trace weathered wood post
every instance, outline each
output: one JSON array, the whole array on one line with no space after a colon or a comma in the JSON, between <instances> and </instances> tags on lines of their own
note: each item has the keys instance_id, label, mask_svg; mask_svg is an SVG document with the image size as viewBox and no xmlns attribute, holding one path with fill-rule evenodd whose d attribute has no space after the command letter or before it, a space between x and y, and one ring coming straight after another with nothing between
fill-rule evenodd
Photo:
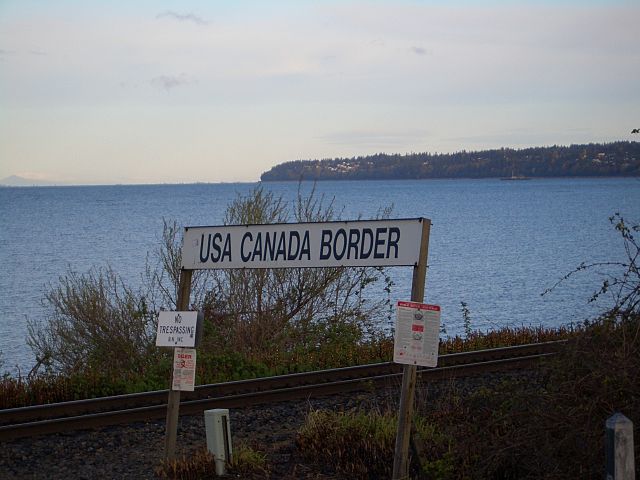
<instances>
[{"instance_id":1,"label":"weathered wood post","mask_svg":"<svg viewBox=\"0 0 640 480\"><path fill-rule=\"evenodd\" d=\"M172 367L169 383L169 391L167 409L165 441L165 460L167 461L175 459L175 453L179 415L180 394L180 390L173 390L173 369ZM178 311L184 311L188 310L191 290L192 270L182 269L180 275L179 286L176 306Z\"/></svg>"},{"instance_id":2,"label":"weathered wood post","mask_svg":"<svg viewBox=\"0 0 640 480\"><path fill-rule=\"evenodd\" d=\"M411 423L413 414L415 390L417 378L417 365L403 365L403 378L399 410L398 429L395 446L393 469L393 480L408 478L408 453L410 441ZM420 248L419 263L414 266L412 282L411 301L422 303L424 299L424 294L426 279L429 235L431 225L430 220L422 219L422 236Z\"/></svg>"},{"instance_id":3,"label":"weathered wood post","mask_svg":"<svg viewBox=\"0 0 640 480\"><path fill-rule=\"evenodd\" d=\"M634 452L633 429L633 422L621 413L616 413L607 419L606 424L606 480L635 480L635 467Z\"/></svg>"}]
</instances>

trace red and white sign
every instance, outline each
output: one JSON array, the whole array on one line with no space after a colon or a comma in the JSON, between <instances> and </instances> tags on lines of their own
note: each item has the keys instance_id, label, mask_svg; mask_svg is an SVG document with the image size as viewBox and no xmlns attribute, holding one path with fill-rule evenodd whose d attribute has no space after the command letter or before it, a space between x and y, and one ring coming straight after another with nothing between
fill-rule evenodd
<instances>
[{"instance_id":1,"label":"red and white sign","mask_svg":"<svg viewBox=\"0 0 640 480\"><path fill-rule=\"evenodd\" d=\"M196 357L196 350L191 348L184 348L178 347L174 349L173 376L172 390L185 391L194 391L195 381Z\"/></svg>"},{"instance_id":2,"label":"red and white sign","mask_svg":"<svg viewBox=\"0 0 640 480\"><path fill-rule=\"evenodd\" d=\"M406 301L398 301L394 340L394 362L405 364L437 367L440 323L440 306Z\"/></svg>"}]
</instances>

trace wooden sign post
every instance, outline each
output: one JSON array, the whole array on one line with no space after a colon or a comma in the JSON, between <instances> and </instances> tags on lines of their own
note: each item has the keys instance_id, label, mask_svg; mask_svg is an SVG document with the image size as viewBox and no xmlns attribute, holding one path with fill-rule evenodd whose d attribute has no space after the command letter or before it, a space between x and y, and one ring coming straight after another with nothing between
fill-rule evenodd
<instances>
[{"instance_id":1,"label":"wooden sign post","mask_svg":"<svg viewBox=\"0 0 640 480\"><path fill-rule=\"evenodd\" d=\"M166 423L165 444L165 460L169 461L175 459L175 452L177 437L177 432L179 416L180 390L172 390L173 380L173 367L172 369L169 384L170 388L168 398ZM186 270L182 269L180 276L176 310L183 311L188 311L191 288L192 270Z\"/></svg>"},{"instance_id":2,"label":"wooden sign post","mask_svg":"<svg viewBox=\"0 0 640 480\"><path fill-rule=\"evenodd\" d=\"M417 365L403 365L403 378L399 410L398 427L395 446L393 470L393 480L398 480L408 478L408 453L410 440L411 422L413 414L415 390L417 377ZM422 237L420 247L419 263L414 266L412 282L411 301L421 303L424 299L424 292L425 288L430 227L430 221L424 221L422 227Z\"/></svg>"}]
</instances>

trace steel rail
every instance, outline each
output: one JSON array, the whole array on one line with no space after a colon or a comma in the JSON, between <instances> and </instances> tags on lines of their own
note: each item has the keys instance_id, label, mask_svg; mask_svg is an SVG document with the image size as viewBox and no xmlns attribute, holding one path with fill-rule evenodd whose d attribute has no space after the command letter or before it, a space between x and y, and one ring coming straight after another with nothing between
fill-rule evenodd
<instances>
[{"instance_id":1,"label":"steel rail","mask_svg":"<svg viewBox=\"0 0 640 480\"><path fill-rule=\"evenodd\" d=\"M270 377L196 386L194 392L184 392L184 401L215 397L226 396L240 393L274 389L312 383L334 381L343 379L382 375L386 373L398 373L402 371L401 366L392 362L381 363L283 375ZM146 392L23 407L0 410L0 425L77 415L150 406L166 402L168 390ZM439 366L442 367L542 353L554 351L567 341L548 342L441 355L439 359Z\"/></svg>"},{"instance_id":2,"label":"steel rail","mask_svg":"<svg viewBox=\"0 0 640 480\"><path fill-rule=\"evenodd\" d=\"M239 408L264 403L350 392L397 384L401 381L401 366L390 362L376 364L285 375L281 376L200 386L190 395L185 395L180 406L180 414L199 414L210 408ZM159 391L10 409L0 411L0 440L79 429L158 419L166 415L166 400L168 390ZM439 367L419 369L418 374L423 379L435 380L457 376L466 376L522 367L554 353L565 342L561 341L443 355L439 357Z\"/></svg>"}]
</instances>

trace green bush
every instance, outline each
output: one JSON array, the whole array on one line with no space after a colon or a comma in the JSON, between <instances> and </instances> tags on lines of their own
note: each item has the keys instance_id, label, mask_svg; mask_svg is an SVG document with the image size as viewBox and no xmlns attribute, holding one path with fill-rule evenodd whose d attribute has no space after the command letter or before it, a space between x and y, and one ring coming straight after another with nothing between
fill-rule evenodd
<instances>
[{"instance_id":1,"label":"green bush","mask_svg":"<svg viewBox=\"0 0 640 480\"><path fill-rule=\"evenodd\" d=\"M38 363L32 371L59 372L70 376L97 371L116 378L134 372L143 373L155 365L164 354L155 347L156 318L143 293L134 291L126 285L116 272L108 269L91 269L86 275L70 271L59 279L59 283L45 295L45 305L49 307L49 315L44 322L29 320L27 343L35 354Z\"/></svg>"},{"instance_id":2,"label":"green bush","mask_svg":"<svg viewBox=\"0 0 640 480\"><path fill-rule=\"evenodd\" d=\"M340 412L316 410L308 413L304 424L298 432L296 439L297 447L306 459L329 473L334 473L356 479L367 479L390 478L392 473L395 442L397 427L397 415L390 413ZM414 421L415 437L420 443L426 458L415 458L414 468L430 478L446 479L453 478L452 462L447 439L433 425L426 422L424 418L416 417Z\"/></svg>"}]
</instances>

